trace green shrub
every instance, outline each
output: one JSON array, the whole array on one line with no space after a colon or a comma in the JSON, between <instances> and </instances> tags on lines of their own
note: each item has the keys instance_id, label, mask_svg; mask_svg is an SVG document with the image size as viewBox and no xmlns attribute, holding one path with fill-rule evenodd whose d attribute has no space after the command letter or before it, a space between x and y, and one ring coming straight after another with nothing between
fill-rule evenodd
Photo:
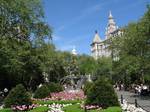
<instances>
[{"instance_id":1,"label":"green shrub","mask_svg":"<svg viewBox=\"0 0 150 112\"><path fill-rule=\"evenodd\" d=\"M63 90L63 88L60 84L51 82L52 83L47 84L47 88L48 87L50 92L59 92Z\"/></svg>"},{"instance_id":2,"label":"green shrub","mask_svg":"<svg viewBox=\"0 0 150 112\"><path fill-rule=\"evenodd\" d=\"M150 86L150 75L149 74L145 74L144 77L145 84L149 84Z\"/></svg>"},{"instance_id":3,"label":"green shrub","mask_svg":"<svg viewBox=\"0 0 150 112\"><path fill-rule=\"evenodd\" d=\"M106 108L112 106L119 106L118 99L113 87L108 80L103 78L104 79L100 78L102 79L98 79L90 89L87 94L87 97L86 104L99 105L103 107L104 108Z\"/></svg>"},{"instance_id":4,"label":"green shrub","mask_svg":"<svg viewBox=\"0 0 150 112\"><path fill-rule=\"evenodd\" d=\"M11 107L11 105L27 105L31 104L31 100L29 95L26 91L26 90L23 85L20 84L18 85L10 91L6 98L5 97L4 103L5 107Z\"/></svg>"},{"instance_id":5,"label":"green shrub","mask_svg":"<svg viewBox=\"0 0 150 112\"><path fill-rule=\"evenodd\" d=\"M34 98L44 98L50 95L50 91L48 87L45 85L42 86L38 88L37 89L34 94Z\"/></svg>"},{"instance_id":6,"label":"green shrub","mask_svg":"<svg viewBox=\"0 0 150 112\"><path fill-rule=\"evenodd\" d=\"M93 83L91 82L86 82L83 89L85 95L87 95L88 92L93 85Z\"/></svg>"}]
</instances>

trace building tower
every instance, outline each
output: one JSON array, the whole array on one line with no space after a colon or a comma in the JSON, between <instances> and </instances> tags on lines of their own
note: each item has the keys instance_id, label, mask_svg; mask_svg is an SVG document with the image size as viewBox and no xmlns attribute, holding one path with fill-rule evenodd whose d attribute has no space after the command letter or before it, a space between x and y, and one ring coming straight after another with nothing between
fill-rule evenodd
<instances>
[{"instance_id":1,"label":"building tower","mask_svg":"<svg viewBox=\"0 0 150 112\"><path fill-rule=\"evenodd\" d=\"M92 55L95 59L98 59L100 57L112 57L110 56L114 57L115 56L116 58L117 50L116 52L112 52L109 48L109 43L111 42L111 38L114 38L122 35L122 33L121 29L118 28L118 25L117 27L113 17L111 13L111 12L110 10L109 14L107 28L106 26L105 39L103 40L101 40L96 30L95 35L93 41L91 45L91 49Z\"/></svg>"},{"instance_id":2,"label":"building tower","mask_svg":"<svg viewBox=\"0 0 150 112\"><path fill-rule=\"evenodd\" d=\"M100 47L102 40L100 38L100 36L99 36L97 31L95 31L95 35L93 41L91 45L91 49L92 55L96 60L99 56L100 58L101 52L100 54L101 50L101 45Z\"/></svg>"},{"instance_id":3,"label":"building tower","mask_svg":"<svg viewBox=\"0 0 150 112\"><path fill-rule=\"evenodd\" d=\"M111 11L109 12L108 23L106 29L105 35L106 37L104 38L108 39L113 36L116 31L117 31L118 27L117 25L116 27L116 24L112 15Z\"/></svg>"}]
</instances>

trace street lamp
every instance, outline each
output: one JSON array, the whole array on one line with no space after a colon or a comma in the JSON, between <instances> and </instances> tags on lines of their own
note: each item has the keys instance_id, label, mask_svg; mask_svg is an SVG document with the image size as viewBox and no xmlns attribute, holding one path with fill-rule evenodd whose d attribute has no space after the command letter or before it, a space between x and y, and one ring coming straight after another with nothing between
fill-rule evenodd
<instances>
[{"instance_id":1,"label":"street lamp","mask_svg":"<svg viewBox=\"0 0 150 112\"><path fill-rule=\"evenodd\" d=\"M7 87L6 89L5 87L3 91L0 91L0 100L4 100L2 99L7 95L8 91ZM0 101L0 103L1 103L1 102Z\"/></svg>"},{"instance_id":2,"label":"street lamp","mask_svg":"<svg viewBox=\"0 0 150 112\"><path fill-rule=\"evenodd\" d=\"M141 69L141 80L143 85L145 83L144 79L144 75L143 71L145 70Z\"/></svg>"},{"instance_id":3,"label":"street lamp","mask_svg":"<svg viewBox=\"0 0 150 112\"><path fill-rule=\"evenodd\" d=\"M7 87L6 89L5 87L4 92L7 93L8 91Z\"/></svg>"},{"instance_id":4,"label":"street lamp","mask_svg":"<svg viewBox=\"0 0 150 112\"><path fill-rule=\"evenodd\" d=\"M127 90L127 79L128 71L127 69L125 74L124 81L124 89Z\"/></svg>"},{"instance_id":5,"label":"street lamp","mask_svg":"<svg viewBox=\"0 0 150 112\"><path fill-rule=\"evenodd\" d=\"M43 74L45 82L49 83L47 82L49 82L48 75L46 72L43 72Z\"/></svg>"}]
</instances>

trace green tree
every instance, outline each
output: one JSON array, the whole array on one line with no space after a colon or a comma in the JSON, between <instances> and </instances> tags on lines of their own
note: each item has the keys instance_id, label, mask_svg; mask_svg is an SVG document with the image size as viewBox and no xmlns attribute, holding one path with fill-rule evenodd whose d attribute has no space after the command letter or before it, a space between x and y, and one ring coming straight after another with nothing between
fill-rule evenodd
<instances>
[{"instance_id":1,"label":"green tree","mask_svg":"<svg viewBox=\"0 0 150 112\"><path fill-rule=\"evenodd\" d=\"M0 63L1 63L0 67L1 71L0 70L1 75L0 76L2 81L0 83L1 83L1 87L2 89L6 87L10 89L17 84L22 83L23 83L26 88L28 87L28 90L31 86L31 88L35 88L36 86L37 85L42 82L42 71L40 68L40 60L38 60L34 54L34 49L33 49L28 41L23 42L19 42L15 40L11 39L13 40L7 39L9 40L5 39L1 41L0 52L2 54L0 58L1 62ZM33 79L35 83L34 85L33 83Z\"/></svg>"},{"instance_id":2,"label":"green tree","mask_svg":"<svg viewBox=\"0 0 150 112\"><path fill-rule=\"evenodd\" d=\"M112 85L111 84L106 78L102 77L103 78L98 79L87 92L87 97L86 104L97 105L101 106L102 108L106 108L112 106L119 106L119 104L117 96Z\"/></svg>"},{"instance_id":3,"label":"green tree","mask_svg":"<svg viewBox=\"0 0 150 112\"><path fill-rule=\"evenodd\" d=\"M49 96L50 95L50 91L48 87L45 85L42 86L36 89L35 93L34 94L34 98L44 98Z\"/></svg>"},{"instance_id":4,"label":"green tree","mask_svg":"<svg viewBox=\"0 0 150 112\"><path fill-rule=\"evenodd\" d=\"M43 20L44 16L42 4L42 1L40 0L12 0L1 0L0 7L0 38L11 38L24 39L29 40L32 34L33 37L36 37L43 38L47 36L51 37L51 30L48 25L45 24Z\"/></svg>"},{"instance_id":5,"label":"green tree","mask_svg":"<svg viewBox=\"0 0 150 112\"><path fill-rule=\"evenodd\" d=\"M27 105L31 104L31 100L29 95L26 91L26 90L23 85L20 84L18 85L10 91L8 95L5 99L4 101L5 107L11 107L13 105Z\"/></svg>"},{"instance_id":6,"label":"green tree","mask_svg":"<svg viewBox=\"0 0 150 112\"><path fill-rule=\"evenodd\" d=\"M1 56L0 57L0 89L2 89L6 87L10 89L16 85L22 82L24 86L29 89L35 89L37 85L43 82L43 76L42 74L45 69L43 66L43 62L45 64L48 58L43 55L44 56L40 56L40 52L38 52L40 48L41 49L44 50L43 44L40 43L47 43L43 40L46 38L51 38L51 34L52 32L50 28L44 21L44 14L41 0L13 0L15 1L7 0L2 0L0 4L0 52ZM40 42L36 42L36 41L36 40ZM28 40L26 41L23 40Z\"/></svg>"},{"instance_id":7,"label":"green tree","mask_svg":"<svg viewBox=\"0 0 150 112\"><path fill-rule=\"evenodd\" d=\"M108 57L102 57L97 60L97 64L96 75L99 76L106 76L110 78L111 78L112 72L112 59Z\"/></svg>"},{"instance_id":8,"label":"green tree","mask_svg":"<svg viewBox=\"0 0 150 112\"><path fill-rule=\"evenodd\" d=\"M148 5L148 9L147 11L144 15L139 21L135 23L131 23L127 26L122 29L124 29L124 33L122 37L121 38L117 38L113 40L112 39L111 48L112 48L119 52L118 53L119 60L118 62L114 62L114 69L113 69L118 75L118 77L121 73L122 75L121 71L125 72L123 74L125 74L131 78L129 79L131 82L132 83L145 83L144 79L145 75L147 77L150 72L149 68L150 66L149 60L150 52L150 39L148 35L150 34L150 8Z\"/></svg>"},{"instance_id":9,"label":"green tree","mask_svg":"<svg viewBox=\"0 0 150 112\"><path fill-rule=\"evenodd\" d=\"M78 57L78 63L79 69L81 74L83 75L87 74L85 75L94 74L95 74L97 64L95 59L94 61L94 58L91 57L86 55L82 55Z\"/></svg>"}]
</instances>

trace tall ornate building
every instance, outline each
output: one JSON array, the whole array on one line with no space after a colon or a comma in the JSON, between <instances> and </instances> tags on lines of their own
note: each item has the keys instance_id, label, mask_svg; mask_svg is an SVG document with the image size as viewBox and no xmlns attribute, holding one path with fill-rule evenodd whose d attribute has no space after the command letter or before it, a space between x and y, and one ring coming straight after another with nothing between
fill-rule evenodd
<instances>
[{"instance_id":1,"label":"tall ornate building","mask_svg":"<svg viewBox=\"0 0 150 112\"><path fill-rule=\"evenodd\" d=\"M118 37L117 36L122 34L121 30L119 29L115 22L113 17L111 13L111 12L110 10L109 14L107 28L106 26L105 39L103 40L101 39L97 31L95 31L95 35L93 41L91 45L91 49L92 55L95 59L98 59L100 57L108 57L112 55L112 52L108 49L108 45L106 41L110 41L111 37L112 38Z\"/></svg>"}]
</instances>

